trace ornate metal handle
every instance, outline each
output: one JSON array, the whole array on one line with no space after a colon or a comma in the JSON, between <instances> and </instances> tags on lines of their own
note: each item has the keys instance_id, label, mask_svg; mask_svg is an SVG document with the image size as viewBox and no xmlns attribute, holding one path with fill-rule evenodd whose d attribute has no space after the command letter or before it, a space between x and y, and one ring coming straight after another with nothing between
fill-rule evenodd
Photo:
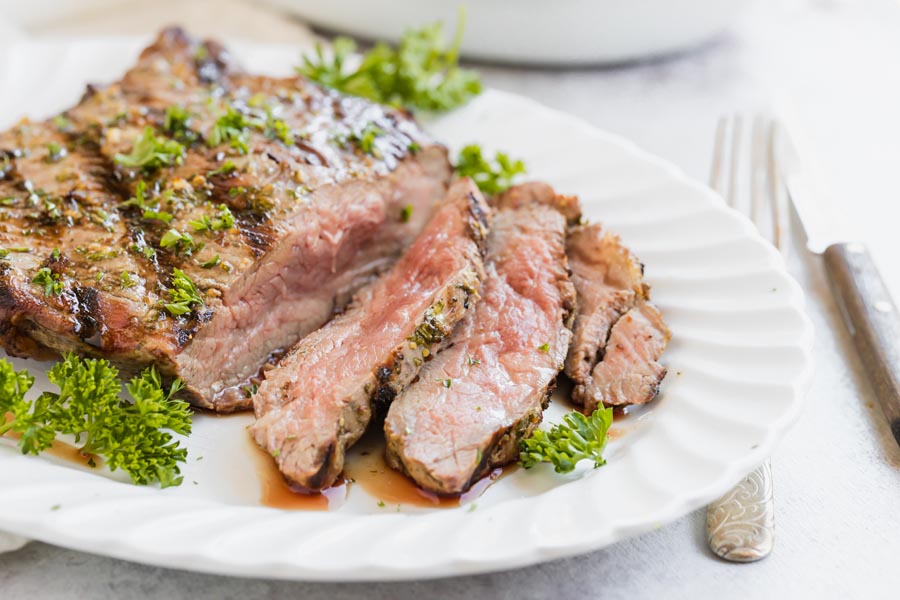
<instances>
[{"instance_id":1,"label":"ornate metal handle","mask_svg":"<svg viewBox=\"0 0 900 600\"><path fill-rule=\"evenodd\" d=\"M774 543L774 512L773 479L770 461L767 461L720 499L709 504L707 508L707 537L708 543L713 552L724 559L735 562L750 562L762 559L770 554Z\"/></svg>"}]
</instances>

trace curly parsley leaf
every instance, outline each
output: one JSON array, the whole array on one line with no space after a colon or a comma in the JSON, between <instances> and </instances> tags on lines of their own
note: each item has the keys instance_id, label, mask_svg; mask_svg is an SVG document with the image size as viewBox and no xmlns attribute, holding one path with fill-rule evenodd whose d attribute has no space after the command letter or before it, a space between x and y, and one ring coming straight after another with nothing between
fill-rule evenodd
<instances>
[{"instance_id":1,"label":"curly parsley leaf","mask_svg":"<svg viewBox=\"0 0 900 600\"><path fill-rule=\"evenodd\" d=\"M153 128L148 125L140 137L136 139L129 154L115 154L115 162L126 167L140 167L147 171L152 171L162 167L180 164L184 160L185 151L184 146L178 142L162 136L157 136Z\"/></svg>"},{"instance_id":2,"label":"curly parsley leaf","mask_svg":"<svg viewBox=\"0 0 900 600\"><path fill-rule=\"evenodd\" d=\"M522 160L511 160L508 155L497 151L493 162L486 159L479 145L473 144L466 146L461 150L454 169L458 175L470 177L485 194L494 195L501 193L509 188L513 183L515 176L526 172L526 168Z\"/></svg>"},{"instance_id":3,"label":"curly parsley leaf","mask_svg":"<svg viewBox=\"0 0 900 600\"><path fill-rule=\"evenodd\" d=\"M132 379L126 386L131 401L121 399L122 386L118 378L118 370L106 361L99 359L83 359L69 353L47 373L49 381L57 386L58 392L44 392L31 402L25 398L35 379L25 370L17 372L8 360L0 359L0 412L8 416L0 426L0 435L12 432L18 435L20 448L24 454L37 454L51 446L57 435L64 434L73 435L80 451L84 454L102 456L111 470L121 469L127 472L134 483L143 485L159 482L162 488L182 483L179 464L185 461L187 452L172 434L187 435L191 432L191 414L188 403L172 398L183 386L177 379L167 391L162 384L159 374L151 367Z\"/></svg>"},{"instance_id":4,"label":"curly parsley leaf","mask_svg":"<svg viewBox=\"0 0 900 600\"><path fill-rule=\"evenodd\" d=\"M326 57L321 45L317 45L313 55L306 55L297 70L301 74L325 86L353 95L364 97L381 103L433 111L444 111L460 106L482 91L481 79L476 72L458 67L458 58L464 23L464 11L461 10L456 33L449 46L444 36L442 23L438 22L420 29L405 32L396 49L381 42L363 55L359 65L355 70L347 69L347 60L357 48L350 38L338 37L334 42L331 60Z\"/></svg>"},{"instance_id":5,"label":"curly parsley leaf","mask_svg":"<svg viewBox=\"0 0 900 600\"><path fill-rule=\"evenodd\" d=\"M602 453L607 441L607 434L613 420L613 412L611 408L602 408L595 410L589 418L578 412L571 412L563 417L564 422L553 426L549 431L537 429L531 437L521 442L519 461L525 468L531 468L542 462L553 463L556 473L567 473L573 470L578 462L584 459L592 460L595 468L605 465Z\"/></svg>"}]
</instances>

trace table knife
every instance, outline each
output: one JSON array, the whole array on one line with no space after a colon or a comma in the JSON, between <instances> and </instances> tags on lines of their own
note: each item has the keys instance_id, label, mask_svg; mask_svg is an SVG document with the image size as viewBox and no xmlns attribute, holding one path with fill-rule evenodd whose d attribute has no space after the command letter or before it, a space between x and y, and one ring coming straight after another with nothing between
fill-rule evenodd
<instances>
[{"instance_id":1,"label":"table knife","mask_svg":"<svg viewBox=\"0 0 900 600\"><path fill-rule=\"evenodd\" d=\"M797 126L783 121L776 134L774 151L779 173L787 188L789 197L802 224L809 250L824 257L824 266L843 319L852 337L866 372L895 439L900 445L900 314L866 246L843 235L839 226L838 211L822 188L815 165L810 163L812 147Z\"/></svg>"}]
</instances>

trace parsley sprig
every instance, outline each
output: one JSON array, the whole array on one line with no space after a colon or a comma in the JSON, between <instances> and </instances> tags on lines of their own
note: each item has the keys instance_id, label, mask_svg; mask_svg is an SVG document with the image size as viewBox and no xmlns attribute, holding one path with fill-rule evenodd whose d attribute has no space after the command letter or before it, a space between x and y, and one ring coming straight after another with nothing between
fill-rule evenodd
<instances>
[{"instance_id":1,"label":"parsley sprig","mask_svg":"<svg viewBox=\"0 0 900 600\"><path fill-rule=\"evenodd\" d=\"M364 97L381 103L433 111L445 111L461 105L482 91L481 79L475 71L458 68L458 58L464 23L464 12L461 11L456 33L451 43L447 44L443 32L443 24L438 22L420 29L406 31L396 49L381 42L364 54L358 67L354 70L347 69L347 60L357 48L350 38L339 37L334 41L332 58L327 59L321 45L317 45L314 54L304 56L302 65L297 68L298 73L324 85L352 95Z\"/></svg>"},{"instance_id":2,"label":"parsley sprig","mask_svg":"<svg viewBox=\"0 0 900 600\"><path fill-rule=\"evenodd\" d=\"M522 160L511 160L506 153L497 152L493 162L486 159L483 154L481 147L476 144L466 145L461 151L455 165L456 174L471 177L476 184L485 194L494 195L501 193L509 188L513 183L515 176L526 172L526 168Z\"/></svg>"},{"instance_id":3,"label":"parsley sprig","mask_svg":"<svg viewBox=\"0 0 900 600\"><path fill-rule=\"evenodd\" d=\"M106 361L99 359L82 359L69 353L47 373L47 378L58 388L58 392L43 392L33 400L25 399L35 380L25 369L17 372L7 359L0 359L0 414L6 415L6 420L0 424L0 436L12 431L19 436L18 444L23 454L37 454L49 448L58 435L73 435L77 446L83 454L101 456L112 472L118 469L126 471L134 483L144 485L157 482L164 488L182 483L178 464L185 461L188 452L172 434L188 435L191 430L191 413L187 403L172 397L183 387L177 379L167 391L162 384L159 374L151 367L129 381L126 386L131 401L120 399L122 386L118 378L118 370Z\"/></svg>"},{"instance_id":4,"label":"parsley sprig","mask_svg":"<svg viewBox=\"0 0 900 600\"><path fill-rule=\"evenodd\" d=\"M602 466L606 463L602 455L607 441L607 433L613 421L613 412L611 408L601 408L596 410L588 417L578 412L571 412L563 417L564 422L553 426L549 431L539 429L534 431L533 436L522 441L519 462L526 468L531 468L542 462L553 463L556 473L567 473L573 470L578 462L584 459L592 460L595 468Z\"/></svg>"}]
</instances>

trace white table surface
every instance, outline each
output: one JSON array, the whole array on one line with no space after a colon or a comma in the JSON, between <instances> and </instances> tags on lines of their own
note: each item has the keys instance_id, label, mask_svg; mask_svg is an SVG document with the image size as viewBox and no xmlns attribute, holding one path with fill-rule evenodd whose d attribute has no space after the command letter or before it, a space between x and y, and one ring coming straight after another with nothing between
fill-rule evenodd
<instances>
[{"instance_id":1,"label":"white table surface","mask_svg":"<svg viewBox=\"0 0 900 600\"><path fill-rule=\"evenodd\" d=\"M772 458L776 480L777 540L773 556L759 563L733 566L713 558L704 543L702 510L653 532L589 555L499 574L400 584L313 584L234 579L148 567L33 543L0 557L0 597L7 599L91 598L125 600L133 598L190 598L194 600L229 598L391 599L422 598L754 598L791 597L896 598L900 583L900 450L889 434L828 290L820 261L795 245L788 256L789 268L809 293L809 310L817 330L817 374L801 422L789 433ZM721 113L769 107L776 98L790 98L819 148L832 192L840 199L848 218L872 249L896 298L900 298L899 236L900 209L900 4L886 0L797 2L757 6L738 29L700 50L669 60L606 70L550 71L484 67L487 84L532 97L632 139L700 179L706 179L715 118Z\"/></svg>"}]
</instances>

